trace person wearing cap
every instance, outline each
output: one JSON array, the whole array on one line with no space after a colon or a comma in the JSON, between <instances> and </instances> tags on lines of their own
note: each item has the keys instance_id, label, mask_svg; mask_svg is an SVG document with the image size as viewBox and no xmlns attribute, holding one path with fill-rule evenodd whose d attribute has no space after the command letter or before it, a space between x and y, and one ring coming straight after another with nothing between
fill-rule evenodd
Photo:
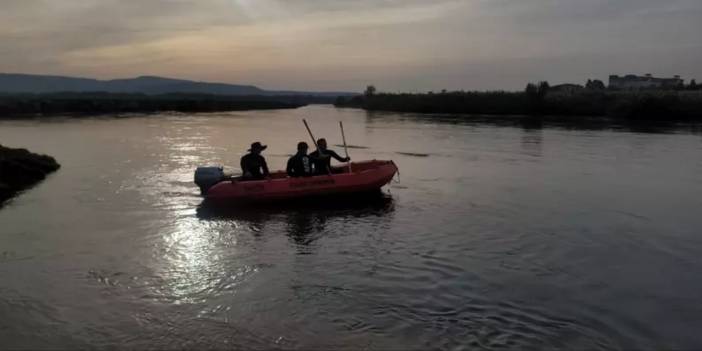
<instances>
[{"instance_id":1,"label":"person wearing cap","mask_svg":"<svg viewBox=\"0 0 702 351\"><path fill-rule=\"evenodd\" d=\"M312 175L312 164L310 159L307 154L308 148L308 144L304 142L299 142L297 146L297 153L288 160L286 169L288 176L293 177L304 177Z\"/></svg>"},{"instance_id":2,"label":"person wearing cap","mask_svg":"<svg viewBox=\"0 0 702 351\"><path fill-rule=\"evenodd\" d=\"M240 163L241 165L243 176L242 175L243 180L260 180L269 176L269 171L265 159L260 153L268 147L258 142L253 142L249 151L249 153L243 156Z\"/></svg>"},{"instance_id":3,"label":"person wearing cap","mask_svg":"<svg viewBox=\"0 0 702 351\"><path fill-rule=\"evenodd\" d=\"M331 174L331 159L332 157L340 162L347 162L351 159L347 157L342 157L332 150L327 149L327 141L323 138L317 139L317 145L318 149L310 154L309 155L313 163L314 170L313 171L315 175Z\"/></svg>"}]
</instances>

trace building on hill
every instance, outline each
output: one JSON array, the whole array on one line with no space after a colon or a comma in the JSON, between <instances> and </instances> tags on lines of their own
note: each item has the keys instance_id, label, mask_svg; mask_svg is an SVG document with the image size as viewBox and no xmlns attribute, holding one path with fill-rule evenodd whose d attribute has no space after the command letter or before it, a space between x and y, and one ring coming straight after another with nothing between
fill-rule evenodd
<instances>
[{"instance_id":1,"label":"building on hill","mask_svg":"<svg viewBox=\"0 0 702 351\"><path fill-rule=\"evenodd\" d=\"M609 86L611 89L626 90L651 89L674 89L684 84L684 80L679 76L677 75L672 78L658 78L654 77L649 73L644 76L628 75L624 76L612 75L609 78Z\"/></svg>"},{"instance_id":2,"label":"building on hill","mask_svg":"<svg viewBox=\"0 0 702 351\"><path fill-rule=\"evenodd\" d=\"M585 89L585 87L581 85L577 84L561 84L557 85L551 86L549 90L552 92L561 93L571 94L579 92Z\"/></svg>"}]
</instances>

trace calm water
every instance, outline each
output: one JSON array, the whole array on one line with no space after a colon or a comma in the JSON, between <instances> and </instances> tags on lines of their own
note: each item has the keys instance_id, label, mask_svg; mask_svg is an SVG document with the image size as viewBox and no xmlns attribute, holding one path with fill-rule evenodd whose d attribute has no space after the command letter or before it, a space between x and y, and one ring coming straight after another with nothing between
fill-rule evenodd
<instances>
[{"instance_id":1,"label":"calm water","mask_svg":"<svg viewBox=\"0 0 702 351\"><path fill-rule=\"evenodd\" d=\"M0 121L0 143L54 155L64 167L46 181L0 209L0 348L118 347L123 348L206 348L487 349L702 349L702 150L702 136L684 132L650 133L610 130L536 129L450 121L316 106L293 110L196 115ZM281 168L298 140L308 140L300 119L309 119L315 133L339 144L338 120L344 120L349 144L367 147L350 149L352 159L394 159L401 169L400 182L387 187L385 196L365 203L318 204L303 208L220 211L203 208L191 175L197 165L221 164L232 170L249 143L258 139L269 145L266 155L272 168Z\"/></svg>"}]
</instances>

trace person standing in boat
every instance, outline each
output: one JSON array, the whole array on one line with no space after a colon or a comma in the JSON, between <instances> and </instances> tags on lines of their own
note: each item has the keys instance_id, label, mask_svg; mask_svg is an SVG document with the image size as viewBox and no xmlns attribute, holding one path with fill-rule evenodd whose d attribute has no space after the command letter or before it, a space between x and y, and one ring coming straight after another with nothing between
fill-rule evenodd
<instances>
[{"instance_id":1,"label":"person standing in boat","mask_svg":"<svg viewBox=\"0 0 702 351\"><path fill-rule=\"evenodd\" d=\"M258 142L252 143L248 153L242 157L240 163L242 170L242 180L260 180L269 177L269 172L265 158L260 153L268 147Z\"/></svg>"},{"instance_id":2,"label":"person standing in boat","mask_svg":"<svg viewBox=\"0 0 702 351\"><path fill-rule=\"evenodd\" d=\"M288 176L293 177L304 177L312 175L312 162L310 158L307 154L308 148L308 144L304 142L299 142L297 146L297 153L288 160L286 169Z\"/></svg>"},{"instance_id":3,"label":"person standing in boat","mask_svg":"<svg viewBox=\"0 0 702 351\"><path fill-rule=\"evenodd\" d=\"M346 162L350 161L350 157L342 157L332 150L327 149L327 141L323 138L317 139L317 145L318 149L309 155L313 163L314 170L313 171L315 175L331 174L331 158L333 158L340 162Z\"/></svg>"}]
</instances>

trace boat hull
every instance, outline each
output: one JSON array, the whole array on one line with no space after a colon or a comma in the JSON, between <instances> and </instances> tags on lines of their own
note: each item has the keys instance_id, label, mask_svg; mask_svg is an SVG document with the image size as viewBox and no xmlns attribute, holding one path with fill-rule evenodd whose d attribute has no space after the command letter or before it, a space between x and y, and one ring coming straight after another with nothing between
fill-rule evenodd
<instances>
[{"instance_id":1,"label":"boat hull","mask_svg":"<svg viewBox=\"0 0 702 351\"><path fill-rule=\"evenodd\" d=\"M222 203L270 202L331 195L364 193L376 191L380 189L391 181L398 170L393 161L372 161L352 163L350 173L348 167L336 167L331 175L295 178L288 177L284 172L273 172L270 179L254 181L226 180L218 183L210 188L205 195L206 199L211 202Z\"/></svg>"}]
</instances>

